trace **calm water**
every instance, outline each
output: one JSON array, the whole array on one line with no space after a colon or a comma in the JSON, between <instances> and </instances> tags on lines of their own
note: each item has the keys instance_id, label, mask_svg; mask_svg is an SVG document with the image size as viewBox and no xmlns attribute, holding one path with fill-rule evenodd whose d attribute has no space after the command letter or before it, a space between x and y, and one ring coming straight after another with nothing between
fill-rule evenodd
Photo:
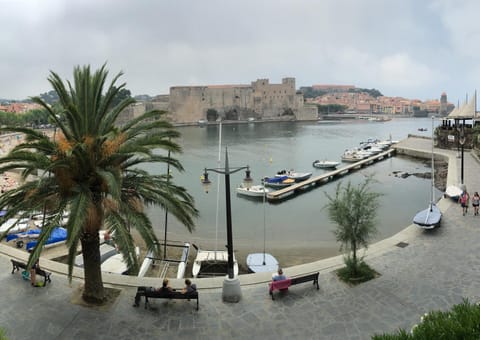
<instances>
[{"instance_id":1,"label":"calm water","mask_svg":"<svg viewBox=\"0 0 480 340\"><path fill-rule=\"evenodd\" d=\"M280 203L265 203L236 195L235 188L243 180L244 171L231 175L231 190L234 245L238 258L251 251L262 252L264 244L264 230L266 249L278 257L275 253L284 253L288 249L288 256L280 256L282 265L294 264L310 259L330 256L336 253L339 247L332 234L335 225L330 222L325 208L327 201L325 193L333 194L338 182L360 183L370 174L377 180L372 189L383 194L377 220L378 231L377 240L393 235L410 224L416 212L425 208L430 199L430 181L412 176L406 179L394 177L392 171L421 172L431 171L422 162L402 157L392 157L349 175ZM225 146L228 146L230 167L250 165L255 184L259 184L262 177L274 175L278 170L292 168L300 172L313 172L313 177L325 171L313 168L311 163L316 159L340 160L342 151L370 138L403 140L409 133L431 135L431 118L417 119L397 119L382 123L365 121L329 124L283 122L230 125L222 125L222 168L224 164ZM191 234L170 215L168 219L168 240L193 242L204 248L213 248L218 240L218 249L223 249L226 242L225 201L224 177L211 173L212 185L208 194L204 192L200 180L204 167L218 167L218 146L219 126L196 127L179 127L182 137L180 142L185 153L178 156L185 168L185 173L173 173L175 183L185 187L194 196L197 208L200 212L195 231ZM164 234L164 211L158 209L149 211L160 239ZM217 186L220 181L218 229L216 225ZM151 168L151 172L166 172L166 169ZM418 132L419 127L429 128L427 132Z\"/></svg>"}]
</instances>

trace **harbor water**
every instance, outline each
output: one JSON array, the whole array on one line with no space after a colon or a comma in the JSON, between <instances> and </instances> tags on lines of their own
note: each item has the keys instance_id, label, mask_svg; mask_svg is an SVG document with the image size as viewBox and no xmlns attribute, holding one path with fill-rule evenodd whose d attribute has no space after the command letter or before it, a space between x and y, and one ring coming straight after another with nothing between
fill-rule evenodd
<instances>
[{"instance_id":1,"label":"harbor water","mask_svg":"<svg viewBox=\"0 0 480 340\"><path fill-rule=\"evenodd\" d=\"M230 168L249 165L255 184L260 184L263 177L272 176L279 170L290 169L300 172L312 172L315 177L327 171L314 168L311 163L316 159L339 161L343 151L371 138L401 140L411 134L431 136L431 118L399 118L384 122L371 122L363 120L323 124L312 122L284 122L229 124L222 124L222 137L221 160L219 164L219 125L179 127L182 137L178 142L183 147L183 154L172 156L180 160L186 171L182 172L172 171L173 182L186 188L195 199L196 206L200 213L194 230L191 234L172 216L168 214L167 241L196 243L202 249L225 249L226 239L226 225L224 176L211 172L209 176L212 183L209 193L205 193L200 180L204 168L224 167L225 146L228 150ZM339 246L332 232L337 226L330 221L325 207L328 201L326 194L333 195L338 184L360 184L369 176L373 176L372 190L383 194L377 216L378 233L372 241L376 241L393 235L412 223L412 219L416 212L425 208L430 200L431 180L412 176L406 178L396 177L393 172L421 173L430 172L430 167L420 160L396 156L381 161L284 201L263 203L262 199L251 199L236 195L235 188L241 183L246 173L242 170L230 176L234 249L239 263L244 262L246 254L266 250L278 258L282 267L320 259L339 254ZM165 229L165 212L158 208L150 208L148 213L152 220L158 237L163 240ZM167 168L148 168L151 173L165 173ZM419 132L418 128L428 128ZM436 191L437 198L442 194Z\"/></svg>"}]
</instances>

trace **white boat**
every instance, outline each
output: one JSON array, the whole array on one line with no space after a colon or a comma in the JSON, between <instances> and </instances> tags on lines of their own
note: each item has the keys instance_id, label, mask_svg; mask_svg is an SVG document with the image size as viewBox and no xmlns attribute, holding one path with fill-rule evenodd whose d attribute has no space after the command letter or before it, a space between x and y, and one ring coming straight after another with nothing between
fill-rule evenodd
<instances>
[{"instance_id":1,"label":"white boat","mask_svg":"<svg viewBox=\"0 0 480 340\"><path fill-rule=\"evenodd\" d=\"M421 228L426 229L432 229L436 227L440 226L442 215L441 211L439 209L436 204L432 202L427 209L421 211L416 214L413 220L414 224Z\"/></svg>"},{"instance_id":2,"label":"white boat","mask_svg":"<svg viewBox=\"0 0 480 340\"><path fill-rule=\"evenodd\" d=\"M297 172L292 169L293 170L282 170L277 172L276 177L287 176L289 176L287 177L293 179L297 182L298 182L306 180L312 176L312 172Z\"/></svg>"},{"instance_id":3,"label":"white boat","mask_svg":"<svg viewBox=\"0 0 480 340\"><path fill-rule=\"evenodd\" d=\"M456 201L458 201L459 198L463 191L458 187L453 185L446 187L445 195Z\"/></svg>"},{"instance_id":4,"label":"white boat","mask_svg":"<svg viewBox=\"0 0 480 340\"><path fill-rule=\"evenodd\" d=\"M128 268L126 262L125 262L122 254L119 253L115 255L110 257L105 261L101 264L101 271L103 272L121 274L127 274L128 272Z\"/></svg>"},{"instance_id":5,"label":"white boat","mask_svg":"<svg viewBox=\"0 0 480 340\"><path fill-rule=\"evenodd\" d=\"M181 279L184 277L186 268L188 261L189 254L190 248L190 244L186 242L185 241L184 246L182 253L181 259L178 265L177 272L177 279Z\"/></svg>"},{"instance_id":6,"label":"white boat","mask_svg":"<svg viewBox=\"0 0 480 340\"><path fill-rule=\"evenodd\" d=\"M128 274L128 267L126 262L124 259L123 255L121 253L117 253L117 254L112 256L107 259L102 263L101 264L101 271L103 272L119 274L125 275ZM139 254L139 248L137 247L135 249L137 257Z\"/></svg>"},{"instance_id":7,"label":"white boat","mask_svg":"<svg viewBox=\"0 0 480 340\"><path fill-rule=\"evenodd\" d=\"M366 158L371 154L367 152L363 152L359 150L354 149L350 149L348 150L344 150L346 151L342 154L341 159L344 162L357 162Z\"/></svg>"},{"instance_id":8,"label":"white boat","mask_svg":"<svg viewBox=\"0 0 480 340\"><path fill-rule=\"evenodd\" d=\"M236 189L237 194L239 194L252 197L262 197L266 194L270 192L270 190L263 185L254 185L250 187L247 187L242 184L238 187Z\"/></svg>"},{"instance_id":9,"label":"white boat","mask_svg":"<svg viewBox=\"0 0 480 340\"><path fill-rule=\"evenodd\" d=\"M334 161L322 160L324 161L316 160L312 163L313 167L314 167L322 169L335 169L340 163L341 162Z\"/></svg>"},{"instance_id":10,"label":"white boat","mask_svg":"<svg viewBox=\"0 0 480 340\"><path fill-rule=\"evenodd\" d=\"M99 248L100 250L100 262L102 263L111 257L118 254L118 252L115 247L106 243L102 243ZM83 267L84 263L83 258L83 254L81 253L75 257L74 264L79 267Z\"/></svg>"},{"instance_id":11,"label":"white boat","mask_svg":"<svg viewBox=\"0 0 480 340\"><path fill-rule=\"evenodd\" d=\"M137 275L137 277L144 277L147 272L151 266L154 260L153 257L153 251L148 251L144 259Z\"/></svg>"},{"instance_id":12,"label":"white boat","mask_svg":"<svg viewBox=\"0 0 480 340\"><path fill-rule=\"evenodd\" d=\"M15 218L11 218L7 220L1 225L0 226L0 234L2 234L8 230L8 234L13 234L25 231L28 229L28 219L21 219Z\"/></svg>"},{"instance_id":13,"label":"white boat","mask_svg":"<svg viewBox=\"0 0 480 340\"><path fill-rule=\"evenodd\" d=\"M228 261L228 251L210 250L202 250L193 245L197 252L195 260L192 267L192 275L195 279L201 273L203 267L205 271L205 268L211 265L224 265L226 268ZM233 253L234 276L238 276L238 264L234 254Z\"/></svg>"},{"instance_id":14,"label":"white boat","mask_svg":"<svg viewBox=\"0 0 480 340\"><path fill-rule=\"evenodd\" d=\"M256 273L263 272L269 272L274 273L278 271L279 264L277 260L271 254L267 253L252 253L247 256L246 260L246 264L250 272Z\"/></svg>"},{"instance_id":15,"label":"white boat","mask_svg":"<svg viewBox=\"0 0 480 340\"><path fill-rule=\"evenodd\" d=\"M434 118L432 115L432 126L431 165L431 199L428 208L419 212L414 216L413 223L419 227L423 229L432 229L440 226L442 216L441 212L434 202L434 155L433 151L434 147Z\"/></svg>"}]
</instances>

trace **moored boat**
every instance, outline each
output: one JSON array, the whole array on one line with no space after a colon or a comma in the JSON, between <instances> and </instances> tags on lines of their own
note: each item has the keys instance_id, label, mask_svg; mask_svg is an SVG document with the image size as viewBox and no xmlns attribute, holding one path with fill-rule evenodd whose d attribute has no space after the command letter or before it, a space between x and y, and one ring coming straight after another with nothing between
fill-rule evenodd
<instances>
[{"instance_id":1,"label":"moored boat","mask_svg":"<svg viewBox=\"0 0 480 340\"><path fill-rule=\"evenodd\" d=\"M243 185L243 184L236 188L237 195L238 194L253 197L262 197L271 191L268 189L263 185L255 185L248 187L247 187Z\"/></svg>"},{"instance_id":2,"label":"moored boat","mask_svg":"<svg viewBox=\"0 0 480 340\"><path fill-rule=\"evenodd\" d=\"M254 273L267 272L274 273L278 271L279 264L275 257L268 253L252 253L247 256L246 260L246 264L249 271Z\"/></svg>"},{"instance_id":3,"label":"moored boat","mask_svg":"<svg viewBox=\"0 0 480 340\"><path fill-rule=\"evenodd\" d=\"M276 177L289 176L287 177L293 179L297 182L298 182L306 180L312 176L312 172L297 172L292 169L293 170L282 170L277 172Z\"/></svg>"},{"instance_id":4,"label":"moored boat","mask_svg":"<svg viewBox=\"0 0 480 340\"><path fill-rule=\"evenodd\" d=\"M206 275L212 275L212 273L208 273L209 267L214 266L224 266L225 270L228 262L228 252L225 250L220 251L218 250L200 250L197 246L193 244L193 247L196 249L197 253L195 260L192 267L192 277L196 278L203 273ZM238 276L238 264L234 254L233 253L234 276ZM225 271L223 274L226 274L226 269Z\"/></svg>"},{"instance_id":5,"label":"moored boat","mask_svg":"<svg viewBox=\"0 0 480 340\"><path fill-rule=\"evenodd\" d=\"M283 176L279 177L265 177L263 180L263 184L268 187L277 188L283 188L291 185L296 182L295 181L287 176Z\"/></svg>"},{"instance_id":6,"label":"moored boat","mask_svg":"<svg viewBox=\"0 0 480 340\"><path fill-rule=\"evenodd\" d=\"M335 169L340 163L341 162L334 161L322 160L324 161L316 160L312 163L313 167L314 167L322 169Z\"/></svg>"}]
</instances>

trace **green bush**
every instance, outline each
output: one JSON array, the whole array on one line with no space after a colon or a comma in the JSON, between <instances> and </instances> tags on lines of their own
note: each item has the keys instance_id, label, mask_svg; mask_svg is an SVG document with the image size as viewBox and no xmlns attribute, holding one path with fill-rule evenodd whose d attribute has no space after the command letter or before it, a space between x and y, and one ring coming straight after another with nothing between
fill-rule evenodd
<instances>
[{"instance_id":1,"label":"green bush","mask_svg":"<svg viewBox=\"0 0 480 340\"><path fill-rule=\"evenodd\" d=\"M8 340L7 336L6 338L5 330L2 328L0 328L0 340Z\"/></svg>"},{"instance_id":2,"label":"green bush","mask_svg":"<svg viewBox=\"0 0 480 340\"><path fill-rule=\"evenodd\" d=\"M371 339L378 340L423 339L456 339L469 340L480 339L480 304L472 304L465 298L461 304L453 306L451 310L446 312L434 311L421 317L419 324L413 326L410 332L400 329L397 333L391 334L374 335Z\"/></svg>"}]
</instances>

